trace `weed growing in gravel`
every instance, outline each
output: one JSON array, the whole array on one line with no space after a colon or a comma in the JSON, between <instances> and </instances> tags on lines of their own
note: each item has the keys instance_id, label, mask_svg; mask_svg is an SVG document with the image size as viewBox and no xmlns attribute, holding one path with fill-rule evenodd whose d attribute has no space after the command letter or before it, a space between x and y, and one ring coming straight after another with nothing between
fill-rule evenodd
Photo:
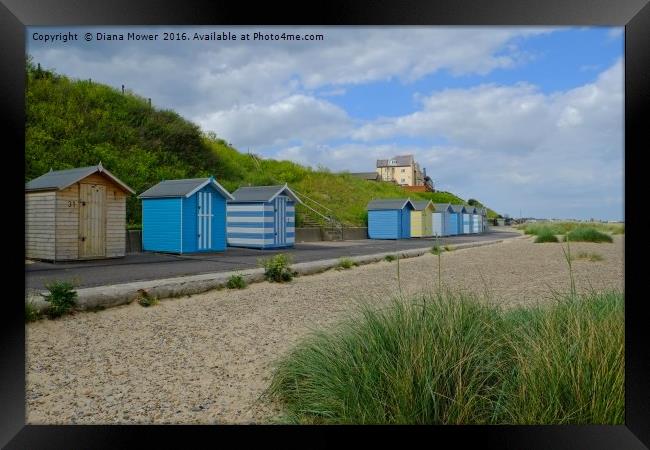
<instances>
[{"instance_id":1,"label":"weed growing in gravel","mask_svg":"<svg viewBox=\"0 0 650 450\"><path fill-rule=\"evenodd\" d=\"M453 246L449 245L445 245L444 248L445 251L450 252L454 250Z\"/></svg>"},{"instance_id":2,"label":"weed growing in gravel","mask_svg":"<svg viewBox=\"0 0 650 450\"><path fill-rule=\"evenodd\" d=\"M358 266L358 263L347 257L342 257L341 259L340 257L337 267L337 269L341 270L342 269L349 269L355 266Z\"/></svg>"},{"instance_id":3,"label":"weed growing in gravel","mask_svg":"<svg viewBox=\"0 0 650 450\"><path fill-rule=\"evenodd\" d=\"M443 248L436 244L436 245L433 246L431 250L431 253L435 255L440 255L444 250L444 248Z\"/></svg>"},{"instance_id":4,"label":"weed growing in gravel","mask_svg":"<svg viewBox=\"0 0 650 450\"><path fill-rule=\"evenodd\" d=\"M390 262L394 261L397 258L393 255L389 255L391 254L387 255L384 258L385 261Z\"/></svg>"},{"instance_id":5,"label":"weed growing in gravel","mask_svg":"<svg viewBox=\"0 0 650 450\"><path fill-rule=\"evenodd\" d=\"M226 287L230 289L243 289L247 287L247 283L243 276L239 275L231 275L226 283Z\"/></svg>"},{"instance_id":6,"label":"weed growing in gravel","mask_svg":"<svg viewBox=\"0 0 650 450\"><path fill-rule=\"evenodd\" d=\"M51 304L47 308L46 313L50 319L59 317L70 312L76 304L77 294L72 283L65 281L54 281L46 286L49 292L43 299Z\"/></svg>"},{"instance_id":7,"label":"weed growing in gravel","mask_svg":"<svg viewBox=\"0 0 650 450\"><path fill-rule=\"evenodd\" d=\"M42 316L38 309L30 302L26 302L25 305L25 322L33 322L41 319L43 317Z\"/></svg>"},{"instance_id":8,"label":"weed growing in gravel","mask_svg":"<svg viewBox=\"0 0 650 450\"><path fill-rule=\"evenodd\" d=\"M292 280L297 273L289 268L292 261L291 255L281 253L275 255L272 257L260 260L259 262L262 267L264 267L265 273L264 275L266 280L274 282L287 282Z\"/></svg>"},{"instance_id":9,"label":"weed growing in gravel","mask_svg":"<svg viewBox=\"0 0 650 450\"><path fill-rule=\"evenodd\" d=\"M151 296L146 290L142 289L139 290L140 295L137 301L141 306L146 307L157 305L159 302L158 298L154 296Z\"/></svg>"},{"instance_id":10,"label":"weed growing in gravel","mask_svg":"<svg viewBox=\"0 0 650 450\"><path fill-rule=\"evenodd\" d=\"M572 257L573 260L587 260L592 262L603 261L604 257L598 253L580 252L576 255Z\"/></svg>"}]
</instances>

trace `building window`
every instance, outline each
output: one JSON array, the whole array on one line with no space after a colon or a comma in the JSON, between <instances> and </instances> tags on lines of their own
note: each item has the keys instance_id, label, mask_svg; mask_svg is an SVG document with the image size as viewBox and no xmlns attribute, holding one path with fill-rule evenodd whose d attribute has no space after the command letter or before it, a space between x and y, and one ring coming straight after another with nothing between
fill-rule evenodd
<instances>
[{"instance_id":1,"label":"building window","mask_svg":"<svg viewBox=\"0 0 650 450\"><path fill-rule=\"evenodd\" d=\"M390 160L389 163L389 165L396 165L397 163L397 161L393 159L394 160Z\"/></svg>"},{"instance_id":2,"label":"building window","mask_svg":"<svg viewBox=\"0 0 650 450\"><path fill-rule=\"evenodd\" d=\"M405 179L403 177L401 180L402 183L405 183Z\"/></svg>"},{"instance_id":3,"label":"building window","mask_svg":"<svg viewBox=\"0 0 650 450\"><path fill-rule=\"evenodd\" d=\"M405 169L402 168L401 171L403 174L405 171Z\"/></svg>"}]
</instances>

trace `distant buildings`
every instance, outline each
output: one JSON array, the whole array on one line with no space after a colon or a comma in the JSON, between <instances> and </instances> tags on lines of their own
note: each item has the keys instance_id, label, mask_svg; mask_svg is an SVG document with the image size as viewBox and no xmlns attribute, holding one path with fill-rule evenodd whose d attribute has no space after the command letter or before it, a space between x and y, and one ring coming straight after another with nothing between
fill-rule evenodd
<instances>
[{"instance_id":1,"label":"distant buildings","mask_svg":"<svg viewBox=\"0 0 650 450\"><path fill-rule=\"evenodd\" d=\"M377 160L376 167L376 171L382 181L393 182L401 186L408 187L417 187L420 189L411 189L421 191L433 191L433 183L430 177L426 176L426 169L420 169L420 165L416 162L413 155L400 155L387 159L383 159Z\"/></svg>"}]
</instances>

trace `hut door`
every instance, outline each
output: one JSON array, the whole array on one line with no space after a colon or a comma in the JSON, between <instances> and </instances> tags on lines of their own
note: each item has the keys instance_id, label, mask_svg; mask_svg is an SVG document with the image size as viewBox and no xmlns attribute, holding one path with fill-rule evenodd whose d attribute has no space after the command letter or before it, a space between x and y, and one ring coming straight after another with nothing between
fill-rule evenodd
<instances>
[{"instance_id":1,"label":"hut door","mask_svg":"<svg viewBox=\"0 0 650 450\"><path fill-rule=\"evenodd\" d=\"M274 231L274 245L282 245L286 244L286 209L287 197L283 196L278 196L275 201L274 216L274 224L275 222Z\"/></svg>"},{"instance_id":2,"label":"hut door","mask_svg":"<svg viewBox=\"0 0 650 450\"><path fill-rule=\"evenodd\" d=\"M212 248L212 192L208 191L198 192L197 204L198 230L198 250L207 250Z\"/></svg>"},{"instance_id":3,"label":"hut door","mask_svg":"<svg viewBox=\"0 0 650 450\"><path fill-rule=\"evenodd\" d=\"M106 200L106 186L97 184L85 184L80 184L79 199L79 257L84 258L101 257L105 256Z\"/></svg>"}]
</instances>

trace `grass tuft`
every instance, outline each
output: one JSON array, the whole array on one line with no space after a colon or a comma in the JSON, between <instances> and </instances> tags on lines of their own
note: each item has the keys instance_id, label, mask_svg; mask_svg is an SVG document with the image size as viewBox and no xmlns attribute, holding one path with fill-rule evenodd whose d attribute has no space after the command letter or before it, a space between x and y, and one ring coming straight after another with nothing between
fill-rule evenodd
<instances>
[{"instance_id":1,"label":"grass tuft","mask_svg":"<svg viewBox=\"0 0 650 450\"><path fill-rule=\"evenodd\" d=\"M604 257L600 254L596 253L583 252L579 252L579 253L571 258L574 260L587 260L593 262L603 261Z\"/></svg>"},{"instance_id":2,"label":"grass tuft","mask_svg":"<svg viewBox=\"0 0 650 450\"><path fill-rule=\"evenodd\" d=\"M141 306L146 307L154 306L158 304L159 302L158 298L154 296L152 296L145 290L140 288L139 293L138 302Z\"/></svg>"},{"instance_id":3,"label":"grass tuft","mask_svg":"<svg viewBox=\"0 0 650 450\"><path fill-rule=\"evenodd\" d=\"M564 424L622 424L624 420L623 295L619 292L562 297L550 306L504 311L495 306L479 302L476 297L440 291L402 300L395 299L388 307L381 309L367 305L361 307L358 317L349 320L328 331L314 332L278 363L267 394L283 404L290 422L313 424Z\"/></svg>"},{"instance_id":4,"label":"grass tuft","mask_svg":"<svg viewBox=\"0 0 650 450\"><path fill-rule=\"evenodd\" d=\"M610 243L613 242L613 238L608 234L601 232L594 228L576 228L568 233L567 236L571 242L592 242L597 243L606 242Z\"/></svg>"},{"instance_id":5,"label":"grass tuft","mask_svg":"<svg viewBox=\"0 0 650 450\"><path fill-rule=\"evenodd\" d=\"M341 259L340 257L338 264L336 268L339 270L344 270L349 269L355 266L358 266L358 263L354 261L350 258L348 257L342 257Z\"/></svg>"},{"instance_id":6,"label":"grass tuft","mask_svg":"<svg viewBox=\"0 0 650 450\"><path fill-rule=\"evenodd\" d=\"M391 254L384 256L384 260L388 262L392 262L392 261L396 260L396 256L394 255L389 255Z\"/></svg>"},{"instance_id":7,"label":"grass tuft","mask_svg":"<svg viewBox=\"0 0 650 450\"><path fill-rule=\"evenodd\" d=\"M42 319L42 315L38 309L30 302L26 302L25 305L25 323L32 322Z\"/></svg>"},{"instance_id":8,"label":"grass tuft","mask_svg":"<svg viewBox=\"0 0 650 450\"><path fill-rule=\"evenodd\" d=\"M556 235L551 233L552 232L545 232L543 233L537 234L535 239L534 242L537 243L555 243L559 242L557 237Z\"/></svg>"}]
</instances>

